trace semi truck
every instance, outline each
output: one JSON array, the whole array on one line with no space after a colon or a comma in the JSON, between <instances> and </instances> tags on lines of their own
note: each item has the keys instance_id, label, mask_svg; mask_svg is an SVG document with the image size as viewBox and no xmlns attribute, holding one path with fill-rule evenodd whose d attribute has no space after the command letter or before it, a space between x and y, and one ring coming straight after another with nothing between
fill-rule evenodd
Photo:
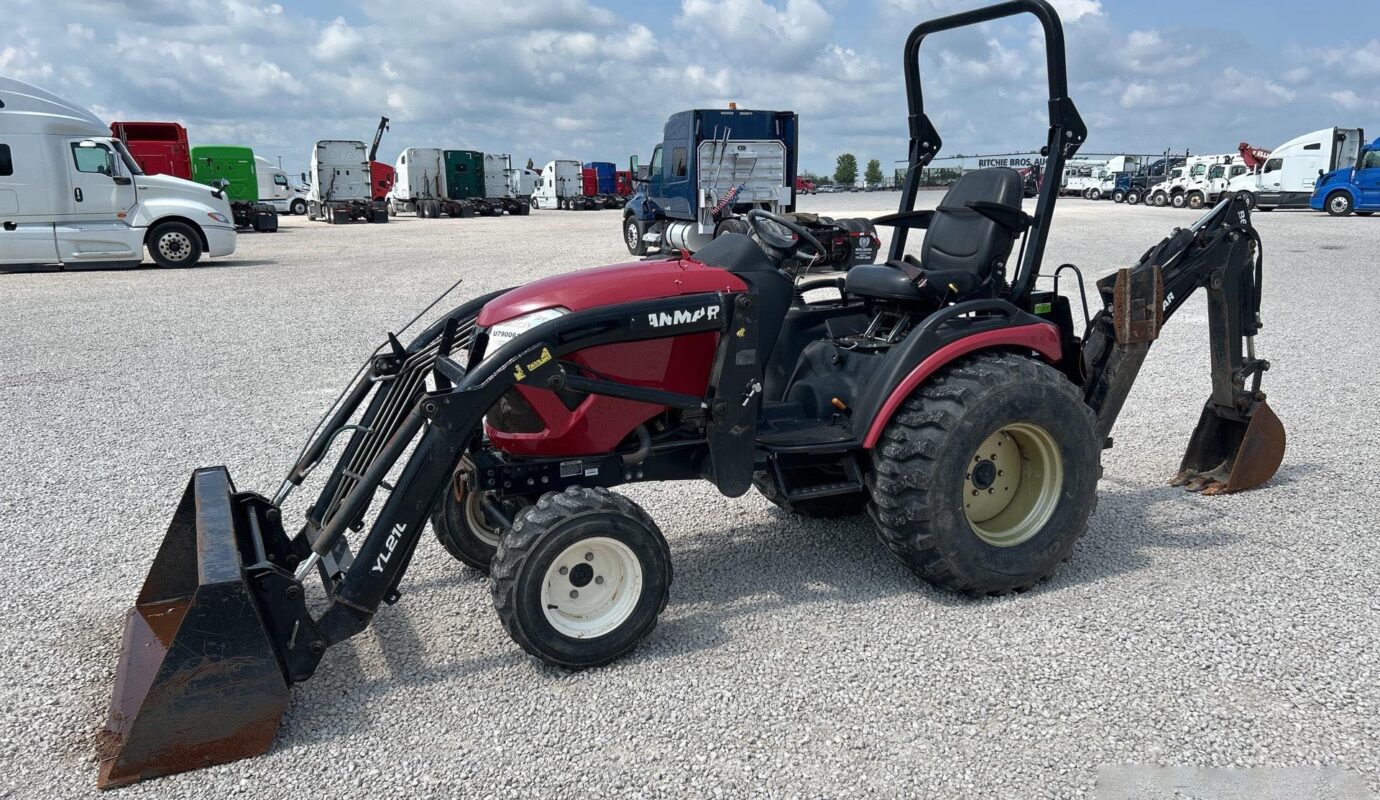
<instances>
[{"instance_id":1,"label":"semi truck","mask_svg":"<svg viewBox=\"0 0 1380 800\"><path fill-rule=\"evenodd\" d=\"M591 199L585 196L583 190L583 175L581 162L572 160L555 160L548 163L542 171L541 178L531 199L531 207L535 209L588 210L595 207Z\"/></svg>"},{"instance_id":2,"label":"semi truck","mask_svg":"<svg viewBox=\"0 0 1380 800\"><path fill-rule=\"evenodd\" d=\"M222 191L171 175L146 173L112 129L88 110L33 85L0 76L0 266L135 266L143 261L145 250L162 267L192 267L204 256L225 256L235 252L236 234L229 201Z\"/></svg>"},{"instance_id":3,"label":"semi truck","mask_svg":"<svg viewBox=\"0 0 1380 800\"><path fill-rule=\"evenodd\" d=\"M110 127L111 135L121 140L146 175L158 174L192 180L189 140L185 127L175 122L113 122Z\"/></svg>"},{"instance_id":4,"label":"semi truck","mask_svg":"<svg viewBox=\"0 0 1380 800\"><path fill-rule=\"evenodd\" d=\"M509 195L518 202L526 205L527 211L519 213L529 213L531 209L536 207L535 194L543 174L535 169L525 168L511 168L506 171Z\"/></svg>"},{"instance_id":5,"label":"semi truck","mask_svg":"<svg viewBox=\"0 0 1380 800\"><path fill-rule=\"evenodd\" d=\"M258 185L258 198L260 202L272 205L279 214L304 215L307 209L308 186L291 178L273 162L262 156L255 156Z\"/></svg>"},{"instance_id":6,"label":"semi truck","mask_svg":"<svg viewBox=\"0 0 1380 800\"><path fill-rule=\"evenodd\" d=\"M626 198L619 195L617 191L617 168L613 162L586 162L582 167L583 187L585 195L592 198L597 208L618 208L624 205Z\"/></svg>"},{"instance_id":7,"label":"semi truck","mask_svg":"<svg viewBox=\"0 0 1380 800\"><path fill-rule=\"evenodd\" d=\"M1154 187L1164 182L1173 168L1182 163L1187 156L1165 156L1119 178L1114 190L1121 190L1126 203L1133 205L1148 201Z\"/></svg>"},{"instance_id":8,"label":"semi truck","mask_svg":"<svg viewBox=\"0 0 1380 800\"><path fill-rule=\"evenodd\" d=\"M230 201L236 229L260 232L276 232L278 228L278 216L273 204L259 202L260 189L255 157L251 148L227 145L196 146L191 149L192 175L195 182L214 187L219 186Z\"/></svg>"},{"instance_id":9,"label":"semi truck","mask_svg":"<svg viewBox=\"0 0 1380 800\"><path fill-rule=\"evenodd\" d=\"M1247 192L1250 204L1262 211L1269 211L1278 208L1306 208L1310 205L1319 177L1335 170L1349 169L1357 163L1364 140L1363 129L1332 127L1312 132L1287 141L1274 149L1257 171L1239 176L1228 185L1228 192Z\"/></svg>"},{"instance_id":10,"label":"semi truck","mask_svg":"<svg viewBox=\"0 0 1380 800\"><path fill-rule=\"evenodd\" d=\"M484 153L481 167L483 191L481 196L487 204L511 215L526 215L530 213L529 198L531 194L530 190L521 195L515 190L512 180L513 171L510 154Z\"/></svg>"},{"instance_id":11,"label":"semi truck","mask_svg":"<svg viewBox=\"0 0 1380 800\"><path fill-rule=\"evenodd\" d=\"M455 217L474 216L473 211L465 204L452 202L446 195L444 152L438 148L406 148L398 156L393 169L393 182L386 201L390 215L395 216L404 213L411 213L420 218L438 218L443 215Z\"/></svg>"},{"instance_id":12,"label":"semi truck","mask_svg":"<svg viewBox=\"0 0 1380 800\"><path fill-rule=\"evenodd\" d=\"M638 186L624 208L622 224L624 241L633 254L645 254L649 246L693 252L712 239L718 226L725 220L758 208L777 214L794 213L798 142L798 116L792 111L732 109L693 109L672 114L664 125L662 142L654 146L649 164L641 165L635 155L630 161Z\"/></svg>"},{"instance_id":13,"label":"semi truck","mask_svg":"<svg viewBox=\"0 0 1380 800\"><path fill-rule=\"evenodd\" d=\"M1354 213L1364 216L1368 216L1380 209L1380 137L1360 149L1356 163L1327 172L1318 178L1309 205L1313 210L1325 210L1331 216L1346 216Z\"/></svg>"},{"instance_id":14,"label":"semi truck","mask_svg":"<svg viewBox=\"0 0 1380 800\"><path fill-rule=\"evenodd\" d=\"M356 222L386 223L389 219L386 202L376 198L371 183L370 161L363 142L355 140L321 140L314 145L311 155L310 189L307 200L309 220L325 220L329 224Z\"/></svg>"},{"instance_id":15,"label":"semi truck","mask_svg":"<svg viewBox=\"0 0 1380 800\"><path fill-rule=\"evenodd\" d=\"M1187 156L1182 164L1169 170L1169 174L1165 181L1152 189L1147 201L1150 205L1161 206L1169 205L1178 208L1186 207L1188 203L1188 193L1190 185L1198 185L1206 176L1208 169L1213 165L1230 161L1230 155L1209 155Z\"/></svg>"}]
</instances>

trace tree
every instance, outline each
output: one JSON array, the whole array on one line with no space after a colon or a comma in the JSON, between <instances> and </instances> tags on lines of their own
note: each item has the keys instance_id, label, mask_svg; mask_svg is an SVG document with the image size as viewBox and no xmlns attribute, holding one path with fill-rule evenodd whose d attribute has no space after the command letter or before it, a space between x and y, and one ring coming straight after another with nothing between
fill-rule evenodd
<instances>
[{"instance_id":1,"label":"tree","mask_svg":"<svg viewBox=\"0 0 1380 800\"><path fill-rule=\"evenodd\" d=\"M856 183L858 168L856 157L850 153L845 153L837 156L836 167L833 178L834 182L846 186L852 186Z\"/></svg>"},{"instance_id":2,"label":"tree","mask_svg":"<svg viewBox=\"0 0 1380 800\"><path fill-rule=\"evenodd\" d=\"M867 185L872 186L881 184L883 177L880 161L874 158L869 161L865 171L864 178Z\"/></svg>"}]
</instances>

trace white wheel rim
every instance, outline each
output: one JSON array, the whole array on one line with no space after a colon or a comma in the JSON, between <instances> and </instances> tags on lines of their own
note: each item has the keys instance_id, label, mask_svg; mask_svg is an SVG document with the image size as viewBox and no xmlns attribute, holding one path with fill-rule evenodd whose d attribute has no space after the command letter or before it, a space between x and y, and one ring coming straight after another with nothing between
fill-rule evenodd
<instances>
[{"instance_id":1,"label":"white wheel rim","mask_svg":"<svg viewBox=\"0 0 1380 800\"><path fill-rule=\"evenodd\" d=\"M636 249L638 242L638 234L636 222L630 221L626 227L626 237L628 245L630 249Z\"/></svg>"},{"instance_id":2,"label":"white wheel rim","mask_svg":"<svg viewBox=\"0 0 1380 800\"><path fill-rule=\"evenodd\" d=\"M557 632L574 639L590 639L605 635L616 629L630 617L642 593L643 577L640 561L626 543L607 537L592 537L576 543L562 551L547 569L541 589L541 602L545 619Z\"/></svg>"},{"instance_id":3,"label":"white wheel rim","mask_svg":"<svg viewBox=\"0 0 1380 800\"><path fill-rule=\"evenodd\" d=\"M1035 536L1048 522L1057 506L1063 487L1062 457L1054 438L1042 427L1028 423L1016 423L1001 428L985 439L968 463L962 494L964 513L974 534L985 543L998 547L1016 546Z\"/></svg>"},{"instance_id":4,"label":"white wheel rim","mask_svg":"<svg viewBox=\"0 0 1380 800\"><path fill-rule=\"evenodd\" d=\"M483 509L483 502L492 493L467 491L462 502L463 511L467 525L477 539L494 548L498 546L501 536L501 531L491 524Z\"/></svg>"},{"instance_id":5,"label":"white wheel rim","mask_svg":"<svg viewBox=\"0 0 1380 800\"><path fill-rule=\"evenodd\" d=\"M189 239L184 233L174 231L159 236L158 247L161 255L171 260L179 260L187 255L191 248Z\"/></svg>"},{"instance_id":6,"label":"white wheel rim","mask_svg":"<svg viewBox=\"0 0 1380 800\"><path fill-rule=\"evenodd\" d=\"M1346 209L1348 201L1343 197L1333 198L1332 205L1333 210L1339 212Z\"/></svg>"}]
</instances>

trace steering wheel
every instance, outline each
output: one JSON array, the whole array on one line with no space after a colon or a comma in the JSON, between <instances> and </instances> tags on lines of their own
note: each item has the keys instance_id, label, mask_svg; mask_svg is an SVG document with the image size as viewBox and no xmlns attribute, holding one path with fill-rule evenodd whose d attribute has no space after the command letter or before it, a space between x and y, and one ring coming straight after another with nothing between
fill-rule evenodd
<instances>
[{"instance_id":1,"label":"steering wheel","mask_svg":"<svg viewBox=\"0 0 1380 800\"><path fill-rule=\"evenodd\" d=\"M806 229L796 222L760 209L752 209L746 216L754 234L770 255L774 256L780 261L784 261L802 250L808 255L822 258L827 256L826 248Z\"/></svg>"}]
</instances>

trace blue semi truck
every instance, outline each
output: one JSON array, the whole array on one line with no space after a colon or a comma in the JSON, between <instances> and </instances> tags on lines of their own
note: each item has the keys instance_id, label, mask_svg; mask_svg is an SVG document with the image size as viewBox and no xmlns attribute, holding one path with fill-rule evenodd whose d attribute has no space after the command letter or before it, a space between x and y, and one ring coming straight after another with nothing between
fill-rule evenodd
<instances>
[{"instance_id":1,"label":"blue semi truck","mask_svg":"<svg viewBox=\"0 0 1380 800\"><path fill-rule=\"evenodd\" d=\"M1346 216L1351 214L1368 215L1380 210L1380 137L1362 147L1354 164L1319 174L1308 206L1314 210L1325 210L1332 216Z\"/></svg>"},{"instance_id":2,"label":"blue semi truck","mask_svg":"<svg viewBox=\"0 0 1380 800\"><path fill-rule=\"evenodd\" d=\"M654 147L649 164L640 164L635 155L630 164L635 184L634 194L625 205L622 224L625 241L631 253L644 256L649 247L693 251L708 242L725 221L758 207L781 215L795 210L794 190L797 166L798 118L794 112L738 109L695 109L672 114L665 124L662 142Z\"/></svg>"}]
</instances>

